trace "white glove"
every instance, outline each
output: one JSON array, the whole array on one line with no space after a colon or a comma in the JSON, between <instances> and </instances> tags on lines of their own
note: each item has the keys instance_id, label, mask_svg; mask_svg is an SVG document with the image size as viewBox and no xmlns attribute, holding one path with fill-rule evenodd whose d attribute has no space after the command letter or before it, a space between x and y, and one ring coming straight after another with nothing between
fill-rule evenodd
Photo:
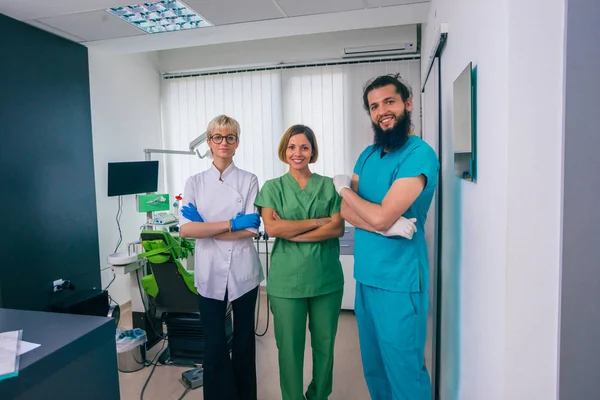
<instances>
[{"instance_id":1,"label":"white glove","mask_svg":"<svg viewBox=\"0 0 600 400\"><path fill-rule=\"evenodd\" d=\"M351 187L351 180L350 176L344 175L335 175L333 179L336 191L341 195L341 193L342 189L346 188L350 189Z\"/></svg>"},{"instance_id":2,"label":"white glove","mask_svg":"<svg viewBox=\"0 0 600 400\"><path fill-rule=\"evenodd\" d=\"M415 223L417 218L408 219L404 217L400 217L388 230L381 232L377 232L380 234L387 237L396 236L400 236L410 240L412 239L413 235L417 230Z\"/></svg>"}]
</instances>

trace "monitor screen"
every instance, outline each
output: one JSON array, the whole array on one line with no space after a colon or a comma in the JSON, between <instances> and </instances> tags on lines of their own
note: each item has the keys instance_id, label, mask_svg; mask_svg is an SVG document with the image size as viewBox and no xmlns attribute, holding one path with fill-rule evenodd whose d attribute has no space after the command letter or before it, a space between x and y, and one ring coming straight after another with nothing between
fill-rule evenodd
<instances>
[{"instance_id":1,"label":"monitor screen","mask_svg":"<svg viewBox=\"0 0 600 400\"><path fill-rule=\"evenodd\" d=\"M108 196L115 196L156 192L158 189L158 161L141 161L137 162L120 162L108 163Z\"/></svg>"}]
</instances>

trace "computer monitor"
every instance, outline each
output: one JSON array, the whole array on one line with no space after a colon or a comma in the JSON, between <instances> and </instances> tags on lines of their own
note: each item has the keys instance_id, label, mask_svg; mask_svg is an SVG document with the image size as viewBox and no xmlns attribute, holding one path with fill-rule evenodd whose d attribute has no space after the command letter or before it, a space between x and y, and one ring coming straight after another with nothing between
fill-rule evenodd
<instances>
[{"instance_id":1,"label":"computer monitor","mask_svg":"<svg viewBox=\"0 0 600 400\"><path fill-rule=\"evenodd\" d=\"M108 196L117 196L144 193L156 192L158 189L158 161L138 161L136 162L116 162L108 163Z\"/></svg>"}]
</instances>

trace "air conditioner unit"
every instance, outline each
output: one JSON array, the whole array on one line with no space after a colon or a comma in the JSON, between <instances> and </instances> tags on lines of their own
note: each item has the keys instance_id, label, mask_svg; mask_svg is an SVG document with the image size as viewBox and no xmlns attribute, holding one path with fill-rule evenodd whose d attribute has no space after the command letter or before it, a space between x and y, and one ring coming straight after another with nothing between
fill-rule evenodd
<instances>
[{"instance_id":1,"label":"air conditioner unit","mask_svg":"<svg viewBox=\"0 0 600 400\"><path fill-rule=\"evenodd\" d=\"M343 58L370 57L379 56L398 55L416 53L417 49L416 43L412 42L407 42L405 43L400 43L384 45L363 46L357 47L347 47L343 49L342 59Z\"/></svg>"}]
</instances>

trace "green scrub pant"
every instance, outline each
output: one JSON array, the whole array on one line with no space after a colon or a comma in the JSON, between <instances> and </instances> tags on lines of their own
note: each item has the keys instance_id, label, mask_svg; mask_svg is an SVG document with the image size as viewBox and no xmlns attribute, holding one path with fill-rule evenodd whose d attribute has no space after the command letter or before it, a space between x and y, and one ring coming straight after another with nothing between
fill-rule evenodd
<instances>
[{"instance_id":1,"label":"green scrub pant","mask_svg":"<svg viewBox=\"0 0 600 400\"><path fill-rule=\"evenodd\" d=\"M282 400L326 400L332 391L333 377L334 346L341 306L343 290L329 294L306 298L284 298L269 296L271 309L274 319L274 330L278 353L280 376L280 385L282 393ZM303 391L303 377L307 314L311 340L313 364L312 380L304 397Z\"/></svg>"}]
</instances>

